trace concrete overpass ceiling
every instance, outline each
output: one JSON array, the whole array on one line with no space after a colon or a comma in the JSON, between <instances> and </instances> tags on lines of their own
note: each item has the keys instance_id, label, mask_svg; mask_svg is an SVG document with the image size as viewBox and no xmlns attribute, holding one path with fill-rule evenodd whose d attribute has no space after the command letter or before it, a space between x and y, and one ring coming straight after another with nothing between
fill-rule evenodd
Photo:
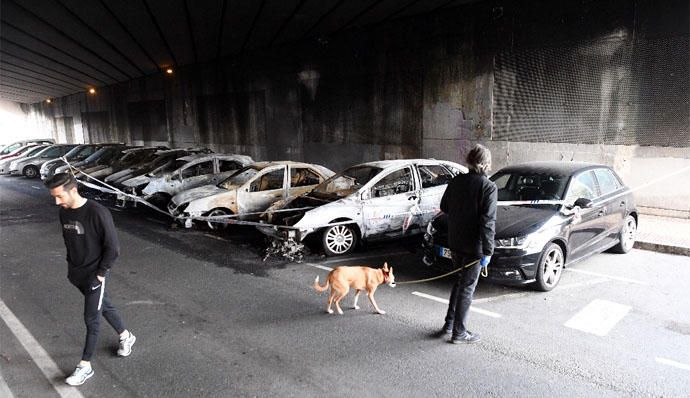
<instances>
[{"instance_id":1,"label":"concrete overpass ceiling","mask_svg":"<svg viewBox=\"0 0 690 398\"><path fill-rule=\"evenodd\" d=\"M34 103L83 91L158 73L169 66L176 67L209 61L324 35L334 35L344 30L374 25L398 18L427 13L441 8L457 6L472 0L150 0L1 0L0 5L0 98L23 103Z\"/></svg>"}]
</instances>

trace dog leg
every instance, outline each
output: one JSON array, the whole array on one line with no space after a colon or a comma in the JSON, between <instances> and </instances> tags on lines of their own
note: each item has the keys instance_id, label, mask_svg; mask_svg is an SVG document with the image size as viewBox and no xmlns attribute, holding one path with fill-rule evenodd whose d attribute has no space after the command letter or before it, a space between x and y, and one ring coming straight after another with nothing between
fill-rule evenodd
<instances>
[{"instance_id":1,"label":"dog leg","mask_svg":"<svg viewBox=\"0 0 690 398\"><path fill-rule=\"evenodd\" d=\"M346 296L344 295L339 295L335 300L335 304L337 312L341 315L344 313L340 306L340 301Z\"/></svg>"},{"instance_id":2,"label":"dog leg","mask_svg":"<svg viewBox=\"0 0 690 398\"><path fill-rule=\"evenodd\" d=\"M357 289L355 294L354 299L353 309L357 310L360 309L360 308L357 303L358 302L358 298L361 292L361 290L359 289Z\"/></svg>"},{"instance_id":3,"label":"dog leg","mask_svg":"<svg viewBox=\"0 0 690 398\"><path fill-rule=\"evenodd\" d=\"M373 291L372 293L368 293L368 297L371 303L374 307L377 313L382 315L386 313L386 312L380 309L377 304L374 298Z\"/></svg>"},{"instance_id":4,"label":"dog leg","mask_svg":"<svg viewBox=\"0 0 690 398\"><path fill-rule=\"evenodd\" d=\"M332 314L333 312L333 310L331 308L333 302L335 297L335 293L332 289L331 291L328 299L328 305L326 311L328 314Z\"/></svg>"}]
</instances>

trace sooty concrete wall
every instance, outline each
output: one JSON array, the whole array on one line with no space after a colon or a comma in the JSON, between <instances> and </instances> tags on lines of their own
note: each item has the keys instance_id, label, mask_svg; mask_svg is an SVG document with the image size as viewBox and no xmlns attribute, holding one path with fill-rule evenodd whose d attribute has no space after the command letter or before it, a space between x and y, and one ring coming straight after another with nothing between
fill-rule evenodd
<instances>
[{"instance_id":1,"label":"sooty concrete wall","mask_svg":"<svg viewBox=\"0 0 690 398\"><path fill-rule=\"evenodd\" d=\"M648 159L671 157L687 161L690 142L690 45L690 1L670 0L659 6L650 0L566 1L521 1L484 1L430 15L395 21L363 30L355 30L213 63L178 68L172 76L159 75L99 89L97 95L77 94L46 104L36 104L26 108L35 120L47 119L57 138L67 137L65 124L73 123L72 135L74 142L119 141L135 144L165 144L178 147L206 146L216 151L243 153L260 160L292 159L320 163L336 170L358 162L395 158L432 157L460 161L474 142L483 142L493 149L496 168L520 160L553 159L593 160L613 165L632 186L639 176L628 164L644 164L659 176L666 171ZM690 215L685 194L670 192L686 201L665 200L642 194L641 202L650 207L669 208ZM570 63L587 58L583 65L553 70L561 54L567 54ZM657 67L656 57L679 59L664 70ZM542 140L537 132L549 131L550 123L557 123L557 132ZM662 145L675 145L679 150L654 149L655 138ZM659 136L640 138L639 125ZM662 97L663 110L653 108ZM639 144L653 147L637 151ZM657 49L641 53L638 48ZM571 88L589 84L584 90Z\"/></svg>"}]
</instances>

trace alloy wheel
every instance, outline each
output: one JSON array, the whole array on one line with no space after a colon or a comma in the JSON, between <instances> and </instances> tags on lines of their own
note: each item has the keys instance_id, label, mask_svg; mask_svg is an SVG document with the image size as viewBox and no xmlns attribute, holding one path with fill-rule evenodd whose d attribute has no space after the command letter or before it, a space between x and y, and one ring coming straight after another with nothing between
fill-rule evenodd
<instances>
[{"instance_id":1,"label":"alloy wheel","mask_svg":"<svg viewBox=\"0 0 690 398\"><path fill-rule=\"evenodd\" d=\"M335 254L343 254L349 251L352 247L355 241L355 236L352 229L345 225L337 225L330 228L326 233L325 240L325 244L328 250L329 250Z\"/></svg>"}]
</instances>

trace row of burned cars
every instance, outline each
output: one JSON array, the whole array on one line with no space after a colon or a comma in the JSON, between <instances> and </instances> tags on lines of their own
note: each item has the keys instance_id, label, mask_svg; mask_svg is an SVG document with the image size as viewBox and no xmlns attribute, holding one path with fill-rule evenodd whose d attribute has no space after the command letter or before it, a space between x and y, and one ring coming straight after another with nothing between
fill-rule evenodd
<instances>
[{"instance_id":1,"label":"row of burned cars","mask_svg":"<svg viewBox=\"0 0 690 398\"><path fill-rule=\"evenodd\" d=\"M43 180L58 172L72 171L85 187L110 194L120 206L149 206L168 215L182 225L221 229L237 224L248 224L256 227L269 238L268 253L298 259L305 244L323 251L328 256L349 254L362 242L419 236L423 249L420 265L447 268L452 267L450 249L447 240L447 218L438 208L447 185L457 174L469 172L464 166L450 161L431 159L384 160L353 165L337 173L322 165L290 161L257 161L246 155L216 153L198 148L131 147L117 143L76 145L64 154L40 164L38 174ZM496 248L488 270L488 278L506 284L530 284L543 291L552 290L558 283L564 268L593 254L608 250L625 253L631 250L635 241L638 217L632 192L612 169L606 165L572 162L532 162L503 168L491 176L498 189L498 208L496 222Z\"/></svg>"}]
</instances>

